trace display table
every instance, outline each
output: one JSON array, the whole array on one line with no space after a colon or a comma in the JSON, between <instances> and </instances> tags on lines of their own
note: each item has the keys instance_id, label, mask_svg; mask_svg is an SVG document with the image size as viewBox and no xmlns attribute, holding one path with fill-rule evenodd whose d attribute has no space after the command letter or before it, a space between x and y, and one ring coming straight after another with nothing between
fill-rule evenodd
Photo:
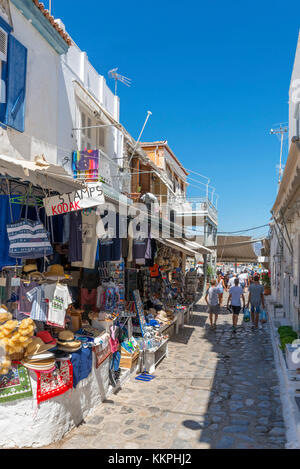
<instances>
[{"instance_id":1,"label":"display table","mask_svg":"<svg viewBox=\"0 0 300 469\"><path fill-rule=\"evenodd\" d=\"M92 370L88 377L78 383L76 388L43 402L38 407L36 398L37 380L35 372L29 371L31 381L33 397L22 399L1 404L0 413L0 447L7 448L28 448L46 446L61 440L68 432L77 426L103 402L110 395L116 390L109 384L109 368L110 360L109 356L96 370L95 363L95 357L93 352L93 363ZM130 370L121 369L120 385L130 377Z\"/></svg>"},{"instance_id":2,"label":"display table","mask_svg":"<svg viewBox=\"0 0 300 469\"><path fill-rule=\"evenodd\" d=\"M168 339L165 339L156 350L145 350L144 353L144 368L149 374L154 373L155 370L157 366L163 358L168 357Z\"/></svg>"}]
</instances>

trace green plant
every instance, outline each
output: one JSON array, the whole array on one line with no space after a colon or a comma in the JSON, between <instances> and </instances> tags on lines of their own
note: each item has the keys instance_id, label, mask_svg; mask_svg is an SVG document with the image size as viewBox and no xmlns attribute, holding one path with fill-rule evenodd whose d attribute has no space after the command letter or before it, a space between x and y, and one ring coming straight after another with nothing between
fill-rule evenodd
<instances>
[{"instance_id":1,"label":"green plant","mask_svg":"<svg viewBox=\"0 0 300 469\"><path fill-rule=\"evenodd\" d=\"M281 326L278 328L278 332L280 336L283 332L292 331L293 331L293 328L290 326Z\"/></svg>"},{"instance_id":2,"label":"green plant","mask_svg":"<svg viewBox=\"0 0 300 469\"><path fill-rule=\"evenodd\" d=\"M210 279L212 279L214 275L214 271L211 265L208 265L207 268L207 279L209 283Z\"/></svg>"},{"instance_id":3,"label":"green plant","mask_svg":"<svg viewBox=\"0 0 300 469\"><path fill-rule=\"evenodd\" d=\"M295 338L294 336L282 336L280 340L281 346L280 345L281 350L285 350L285 348L286 344L294 343L292 342L296 339Z\"/></svg>"},{"instance_id":4,"label":"green plant","mask_svg":"<svg viewBox=\"0 0 300 469\"><path fill-rule=\"evenodd\" d=\"M263 283L264 287L270 288L270 283L271 285L269 274L267 273L263 273L261 277L262 285Z\"/></svg>"}]
</instances>

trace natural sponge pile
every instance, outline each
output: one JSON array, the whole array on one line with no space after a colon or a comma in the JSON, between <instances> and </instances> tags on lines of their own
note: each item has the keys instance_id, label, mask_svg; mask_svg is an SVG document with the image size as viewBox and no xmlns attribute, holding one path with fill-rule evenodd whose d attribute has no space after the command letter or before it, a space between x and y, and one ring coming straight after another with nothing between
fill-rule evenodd
<instances>
[{"instance_id":1,"label":"natural sponge pile","mask_svg":"<svg viewBox=\"0 0 300 469\"><path fill-rule=\"evenodd\" d=\"M4 347L6 354L6 359L1 368L1 361L0 364L0 374L6 374L10 366L9 359L11 355L16 354L23 353L27 347L32 341L32 337L34 334L34 330L35 326L34 321L29 318L28 319L24 319L19 325L18 321L9 320L3 323L0 327L0 340L2 347Z\"/></svg>"}]
</instances>

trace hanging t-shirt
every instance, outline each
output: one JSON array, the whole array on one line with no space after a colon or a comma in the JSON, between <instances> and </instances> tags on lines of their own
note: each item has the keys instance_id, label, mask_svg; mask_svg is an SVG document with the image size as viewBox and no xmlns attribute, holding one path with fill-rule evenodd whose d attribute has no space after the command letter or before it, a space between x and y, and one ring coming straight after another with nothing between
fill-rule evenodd
<instances>
[{"instance_id":1,"label":"hanging t-shirt","mask_svg":"<svg viewBox=\"0 0 300 469\"><path fill-rule=\"evenodd\" d=\"M116 223L115 230L110 230L108 225L108 221L103 225L104 231L108 232L106 237L99 238L99 262L110 261L119 261L121 258L121 251L122 245L121 240L119 236L119 215L117 212L116 217ZM110 234L115 237L110 237Z\"/></svg>"},{"instance_id":2,"label":"hanging t-shirt","mask_svg":"<svg viewBox=\"0 0 300 469\"><path fill-rule=\"evenodd\" d=\"M27 293L29 292L38 285L36 282L32 282L28 284L21 282L19 288L18 287L19 305L18 310L19 312L29 316L31 312L32 308L32 302L28 300Z\"/></svg>"},{"instance_id":3,"label":"hanging t-shirt","mask_svg":"<svg viewBox=\"0 0 300 469\"><path fill-rule=\"evenodd\" d=\"M81 211L70 212L70 218L69 247L68 258L69 262L82 262L82 215Z\"/></svg>"},{"instance_id":4,"label":"hanging t-shirt","mask_svg":"<svg viewBox=\"0 0 300 469\"><path fill-rule=\"evenodd\" d=\"M49 301L48 324L60 327L65 327L65 317L68 306L72 303L72 299L69 292L68 287L64 285L55 284L47 286L46 292L47 298ZM53 291L53 296L51 295Z\"/></svg>"},{"instance_id":5,"label":"hanging t-shirt","mask_svg":"<svg viewBox=\"0 0 300 469\"><path fill-rule=\"evenodd\" d=\"M82 262L72 262L72 266L77 267L81 267L90 269L94 269L95 267L96 256L98 240L96 234L96 226L99 218L96 213L95 209L87 209L82 211Z\"/></svg>"},{"instance_id":6,"label":"hanging t-shirt","mask_svg":"<svg viewBox=\"0 0 300 469\"><path fill-rule=\"evenodd\" d=\"M103 286L99 286L97 289L97 303L96 305L98 309L103 310L105 307L105 289Z\"/></svg>"},{"instance_id":7,"label":"hanging t-shirt","mask_svg":"<svg viewBox=\"0 0 300 469\"><path fill-rule=\"evenodd\" d=\"M32 306L30 314L31 319L36 321L47 322L48 307L48 303L45 298L45 285L39 285L31 289L28 293L27 291L27 296L28 300L32 303Z\"/></svg>"}]
</instances>

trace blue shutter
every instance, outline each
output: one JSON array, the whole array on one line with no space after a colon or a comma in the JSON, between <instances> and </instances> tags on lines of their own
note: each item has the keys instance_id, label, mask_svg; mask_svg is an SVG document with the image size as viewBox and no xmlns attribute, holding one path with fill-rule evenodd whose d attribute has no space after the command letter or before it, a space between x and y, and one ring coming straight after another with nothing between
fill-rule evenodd
<instances>
[{"instance_id":1,"label":"blue shutter","mask_svg":"<svg viewBox=\"0 0 300 469\"><path fill-rule=\"evenodd\" d=\"M7 69L7 81L6 93L7 100L5 122L9 126L23 133L25 128L24 122L25 120L25 106L26 84L27 54L27 49L11 35L9 35L8 44Z\"/></svg>"}]
</instances>

